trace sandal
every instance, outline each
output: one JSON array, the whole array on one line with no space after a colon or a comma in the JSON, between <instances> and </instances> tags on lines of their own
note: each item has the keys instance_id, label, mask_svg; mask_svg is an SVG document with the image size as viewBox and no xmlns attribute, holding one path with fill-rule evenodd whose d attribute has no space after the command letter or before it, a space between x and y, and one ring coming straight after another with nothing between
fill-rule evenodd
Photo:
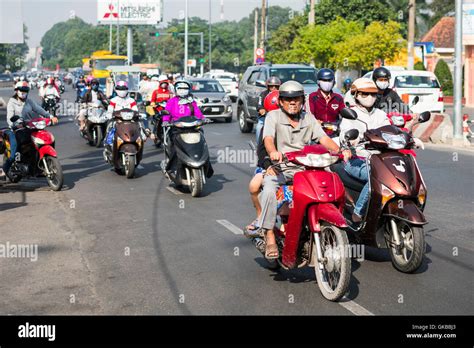
<instances>
[{"instance_id":1,"label":"sandal","mask_svg":"<svg viewBox=\"0 0 474 348\"><path fill-rule=\"evenodd\" d=\"M279 259L279 252L277 244L275 243L276 244L266 244L265 253L265 258L269 260ZM267 243L267 240L265 236L265 242Z\"/></svg>"},{"instance_id":2,"label":"sandal","mask_svg":"<svg viewBox=\"0 0 474 348\"><path fill-rule=\"evenodd\" d=\"M246 226L245 229L249 231L255 231L259 228L258 223L258 219L255 219L252 223Z\"/></svg>"},{"instance_id":3,"label":"sandal","mask_svg":"<svg viewBox=\"0 0 474 348\"><path fill-rule=\"evenodd\" d=\"M243 231L244 236L250 239L257 237L263 238L263 229L257 225L258 221L258 219L257 219L254 221L249 225L244 228Z\"/></svg>"}]
</instances>

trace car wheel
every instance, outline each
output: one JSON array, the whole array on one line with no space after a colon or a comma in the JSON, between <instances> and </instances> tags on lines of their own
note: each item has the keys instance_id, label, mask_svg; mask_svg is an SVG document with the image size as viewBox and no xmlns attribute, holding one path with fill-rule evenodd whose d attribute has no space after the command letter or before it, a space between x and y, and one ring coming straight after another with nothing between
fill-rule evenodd
<instances>
[{"instance_id":1,"label":"car wheel","mask_svg":"<svg viewBox=\"0 0 474 348\"><path fill-rule=\"evenodd\" d=\"M253 129L253 123L249 122L247 122L245 114L245 112L242 106L240 106L238 110L238 118L240 131L243 133L250 133Z\"/></svg>"}]
</instances>

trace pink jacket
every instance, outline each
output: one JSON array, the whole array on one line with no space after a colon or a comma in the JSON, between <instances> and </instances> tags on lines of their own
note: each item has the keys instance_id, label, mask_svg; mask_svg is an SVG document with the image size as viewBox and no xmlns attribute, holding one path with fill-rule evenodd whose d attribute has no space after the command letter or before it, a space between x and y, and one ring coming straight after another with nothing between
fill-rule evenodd
<instances>
[{"instance_id":1,"label":"pink jacket","mask_svg":"<svg viewBox=\"0 0 474 348\"><path fill-rule=\"evenodd\" d=\"M171 114L163 116L163 122L173 122L177 120L182 117L191 116L191 110L188 104L179 104L179 97L174 97L169 99L166 105L166 110ZM192 103L194 110L194 116L199 119L203 119L204 117L196 102L194 100Z\"/></svg>"}]
</instances>

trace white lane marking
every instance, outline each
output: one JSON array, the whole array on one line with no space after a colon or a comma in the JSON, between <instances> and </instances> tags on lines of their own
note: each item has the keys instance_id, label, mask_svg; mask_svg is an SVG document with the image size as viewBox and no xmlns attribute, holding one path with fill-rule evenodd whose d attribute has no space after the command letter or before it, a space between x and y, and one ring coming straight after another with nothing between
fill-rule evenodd
<instances>
[{"instance_id":1,"label":"white lane marking","mask_svg":"<svg viewBox=\"0 0 474 348\"><path fill-rule=\"evenodd\" d=\"M179 191L172 187L168 186L167 189L171 192L176 195L182 195L183 193Z\"/></svg>"},{"instance_id":2,"label":"white lane marking","mask_svg":"<svg viewBox=\"0 0 474 348\"><path fill-rule=\"evenodd\" d=\"M229 230L233 233L237 235L239 235L243 234L243 233L242 229L233 224L227 220L216 220L216 222L220 224Z\"/></svg>"},{"instance_id":3,"label":"white lane marking","mask_svg":"<svg viewBox=\"0 0 474 348\"><path fill-rule=\"evenodd\" d=\"M221 133L212 131L211 133L215 134L216 135L223 135Z\"/></svg>"},{"instance_id":4,"label":"white lane marking","mask_svg":"<svg viewBox=\"0 0 474 348\"><path fill-rule=\"evenodd\" d=\"M375 314L369 311L357 303L349 299L345 296L338 303L343 307L354 314L358 316L371 316L375 315Z\"/></svg>"}]
</instances>

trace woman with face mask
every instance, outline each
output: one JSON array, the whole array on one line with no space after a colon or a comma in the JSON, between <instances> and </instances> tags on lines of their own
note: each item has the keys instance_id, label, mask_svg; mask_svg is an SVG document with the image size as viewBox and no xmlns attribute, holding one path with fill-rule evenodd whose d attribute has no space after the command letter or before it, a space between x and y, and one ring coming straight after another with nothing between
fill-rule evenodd
<instances>
[{"instance_id":1,"label":"woman with face mask","mask_svg":"<svg viewBox=\"0 0 474 348\"><path fill-rule=\"evenodd\" d=\"M6 176L10 179L9 174L9 170L14 161L17 148L17 139L25 139L25 142L29 140L28 130L23 127L23 122L39 117L50 118L53 124L58 123L58 118L51 115L39 105L27 97L30 90L28 82L24 81L18 81L15 86L15 94L9 100L7 107L7 121L9 129L3 132L8 135L10 143L10 157L4 161L3 170Z\"/></svg>"},{"instance_id":2,"label":"woman with face mask","mask_svg":"<svg viewBox=\"0 0 474 348\"><path fill-rule=\"evenodd\" d=\"M374 107L377 97L378 89L375 83L371 79L365 78L356 79L350 88L355 100L355 105L350 108L356 112L358 116L357 120L342 119L340 126L340 139L343 139L346 132L351 129L357 129L359 132L359 138L353 141L353 145L357 144L363 137L366 130L371 129L376 129L386 125L390 125L390 122L385 112ZM344 168L348 174L365 183L365 185L357 201L352 218L353 223L360 222L365 211L369 197L368 174L365 158L371 154L369 150L357 148L356 153L357 157L353 158L345 163Z\"/></svg>"},{"instance_id":3,"label":"woman with face mask","mask_svg":"<svg viewBox=\"0 0 474 348\"><path fill-rule=\"evenodd\" d=\"M310 94L307 99L305 108L307 112L311 113L321 123L331 123L335 124L339 122L339 113L345 106L343 96L332 91L335 84L335 73L330 69L324 68L319 70L317 76L318 90ZM334 131L330 130L324 129L327 135L332 136Z\"/></svg>"},{"instance_id":4,"label":"woman with face mask","mask_svg":"<svg viewBox=\"0 0 474 348\"><path fill-rule=\"evenodd\" d=\"M198 106L193 97L191 93L191 89L192 87L191 83L185 80L180 80L175 83L175 90L176 96L168 100L165 108L169 115L163 115L163 124L175 121L182 117L189 116L194 116L199 119L203 119L204 116Z\"/></svg>"}]
</instances>

